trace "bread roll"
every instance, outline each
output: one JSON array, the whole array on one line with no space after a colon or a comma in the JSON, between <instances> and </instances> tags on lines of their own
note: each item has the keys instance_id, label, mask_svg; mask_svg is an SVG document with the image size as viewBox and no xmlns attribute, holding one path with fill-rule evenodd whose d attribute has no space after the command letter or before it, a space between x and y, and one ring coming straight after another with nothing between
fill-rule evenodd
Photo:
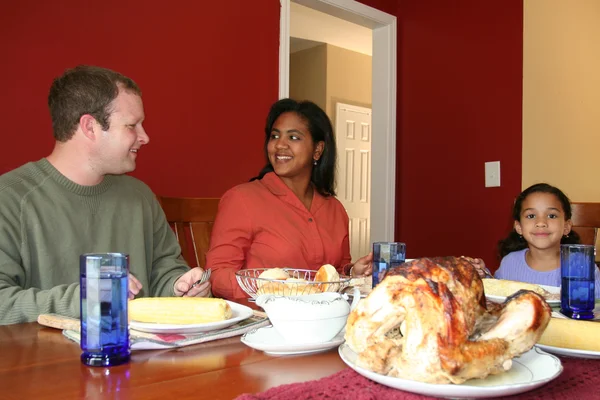
<instances>
[{"instance_id":1,"label":"bread roll","mask_svg":"<svg viewBox=\"0 0 600 400\"><path fill-rule=\"evenodd\" d=\"M285 283L292 283L297 282L304 283L309 282L305 279L301 278L288 278Z\"/></svg>"},{"instance_id":2,"label":"bread roll","mask_svg":"<svg viewBox=\"0 0 600 400\"><path fill-rule=\"evenodd\" d=\"M259 280L257 280L257 287L259 288L268 282L260 279L284 280L290 278L288 273L282 269L278 268L271 268L264 271L258 276Z\"/></svg>"},{"instance_id":3,"label":"bread roll","mask_svg":"<svg viewBox=\"0 0 600 400\"><path fill-rule=\"evenodd\" d=\"M302 294L303 287L306 286L306 280L301 278L288 278L284 283L285 287L283 290L284 295L288 296Z\"/></svg>"},{"instance_id":4,"label":"bread roll","mask_svg":"<svg viewBox=\"0 0 600 400\"><path fill-rule=\"evenodd\" d=\"M322 282L333 282L340 281L340 276L335 267L330 264L325 264L320 267L315 276L315 281ZM321 284L320 287L323 292L332 291L337 291L339 288L339 284Z\"/></svg>"},{"instance_id":5,"label":"bread roll","mask_svg":"<svg viewBox=\"0 0 600 400\"><path fill-rule=\"evenodd\" d=\"M321 288L319 288L320 285L311 284L307 284L305 279L297 278L290 278L285 281L286 289L286 294L292 295L303 295L321 293Z\"/></svg>"},{"instance_id":6,"label":"bread roll","mask_svg":"<svg viewBox=\"0 0 600 400\"><path fill-rule=\"evenodd\" d=\"M287 287L284 283L280 282L264 282L257 291L257 295L270 294L277 295L281 296L286 295L286 287ZM289 294L289 288L288 291Z\"/></svg>"},{"instance_id":7,"label":"bread roll","mask_svg":"<svg viewBox=\"0 0 600 400\"><path fill-rule=\"evenodd\" d=\"M325 264L320 267L315 276L315 281L326 282L332 282L340 280L339 275L335 267L330 264Z\"/></svg>"},{"instance_id":8,"label":"bread roll","mask_svg":"<svg viewBox=\"0 0 600 400\"><path fill-rule=\"evenodd\" d=\"M315 294L322 293L322 291L320 287L319 289L319 285L299 284L296 289L297 293L297 295L302 295Z\"/></svg>"},{"instance_id":9,"label":"bread roll","mask_svg":"<svg viewBox=\"0 0 600 400\"><path fill-rule=\"evenodd\" d=\"M303 283L308 281L303 279L291 278L283 282L268 282L263 284L257 291L257 295L270 294L281 296L291 296L321 293L321 290L318 285Z\"/></svg>"}]
</instances>

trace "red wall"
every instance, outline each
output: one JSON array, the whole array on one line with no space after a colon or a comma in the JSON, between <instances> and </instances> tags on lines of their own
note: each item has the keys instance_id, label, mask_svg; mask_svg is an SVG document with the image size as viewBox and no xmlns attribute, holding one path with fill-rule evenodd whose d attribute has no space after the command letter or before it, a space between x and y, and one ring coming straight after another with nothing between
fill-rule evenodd
<instances>
[{"instance_id":1,"label":"red wall","mask_svg":"<svg viewBox=\"0 0 600 400\"><path fill-rule=\"evenodd\" d=\"M3 111L4 144L0 148L0 174L51 152L53 141L45 97L53 77L80 62L110 67L134 78L142 87L151 142L140 154L136 174L160 194L178 196L220 196L224 191L254 175L262 165L262 130L268 108L278 95L279 0L216 2L164 2L133 0L109 0L99 3L63 0L59 10L54 2L23 0L9 3L0 17L0 43L4 49L0 72L0 107ZM483 257L489 265L495 266L495 244L510 228L510 207L521 186L522 22L522 0L462 0L454 3L443 0L364 0L366 4L398 16L398 122L396 239L408 243L408 256L467 255ZM502 188L484 188L484 161L501 161Z\"/></svg>"},{"instance_id":2,"label":"red wall","mask_svg":"<svg viewBox=\"0 0 600 400\"><path fill-rule=\"evenodd\" d=\"M381 11L385 12L391 15L398 16L398 0L356 0L359 2Z\"/></svg>"},{"instance_id":3,"label":"red wall","mask_svg":"<svg viewBox=\"0 0 600 400\"><path fill-rule=\"evenodd\" d=\"M521 191L522 122L522 55L523 9L522 0L465 0L449 2L442 0L400 0L398 4L398 139L396 239L406 241L408 257L443 255L466 255L483 258L494 270L498 263L496 256L496 242L507 234L511 226L510 213L514 197ZM484 188L484 161L501 161L501 188Z\"/></svg>"},{"instance_id":4,"label":"red wall","mask_svg":"<svg viewBox=\"0 0 600 400\"><path fill-rule=\"evenodd\" d=\"M0 18L0 42L3 53L0 69L0 107L3 117L4 144L0 147L0 173L50 154L54 142L46 100L51 80L65 69L80 64L94 64L114 69L133 78L142 88L146 115L145 127L150 136L151 143L141 150L135 175L148 183L156 193L177 196L220 196L227 189L254 176L263 165L262 145L264 121L270 105L278 96L279 0L210 2L189 0L172 3L159 1L109 0L98 2L62 0L58 3L35 0L21 0L6 4Z\"/></svg>"}]
</instances>

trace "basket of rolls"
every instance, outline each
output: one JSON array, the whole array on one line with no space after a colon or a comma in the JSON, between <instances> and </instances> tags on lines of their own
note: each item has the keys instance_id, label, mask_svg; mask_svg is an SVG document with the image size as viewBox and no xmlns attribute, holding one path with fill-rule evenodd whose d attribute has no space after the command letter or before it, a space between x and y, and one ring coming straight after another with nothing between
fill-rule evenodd
<instances>
[{"instance_id":1,"label":"basket of rolls","mask_svg":"<svg viewBox=\"0 0 600 400\"><path fill-rule=\"evenodd\" d=\"M312 294L327 292L340 292L348 286L350 281L350 277L340 276L334 266L329 264L325 264L316 271L310 270L287 268L267 268L245 269L236 272L236 279L241 288L252 298L256 298L263 294L271 294L283 296L292 296Z\"/></svg>"}]
</instances>

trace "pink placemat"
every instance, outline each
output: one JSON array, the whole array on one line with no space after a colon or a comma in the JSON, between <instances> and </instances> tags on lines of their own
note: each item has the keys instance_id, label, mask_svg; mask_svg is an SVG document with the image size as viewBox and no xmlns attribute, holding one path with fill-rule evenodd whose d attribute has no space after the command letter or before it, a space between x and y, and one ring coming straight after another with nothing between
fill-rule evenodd
<instances>
[{"instance_id":1,"label":"pink placemat","mask_svg":"<svg viewBox=\"0 0 600 400\"><path fill-rule=\"evenodd\" d=\"M374 382L348 368L337 373L319 380L279 386L257 394L243 394L235 400L282 400L293 399L297 400L338 399L367 400L393 400L434 399L429 397L390 388ZM600 399L600 360L592 360L561 357L564 370L558 378L537 389L507 398L531 400L536 399Z\"/></svg>"}]
</instances>

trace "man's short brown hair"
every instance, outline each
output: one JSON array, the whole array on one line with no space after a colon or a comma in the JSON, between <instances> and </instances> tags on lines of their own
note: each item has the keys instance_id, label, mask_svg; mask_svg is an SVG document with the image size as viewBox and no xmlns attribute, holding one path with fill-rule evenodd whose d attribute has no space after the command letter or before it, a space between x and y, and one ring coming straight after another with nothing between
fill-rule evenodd
<instances>
[{"instance_id":1,"label":"man's short brown hair","mask_svg":"<svg viewBox=\"0 0 600 400\"><path fill-rule=\"evenodd\" d=\"M55 78L49 92L48 101L52 122L54 136L57 141L65 142L72 138L81 117L86 114L92 115L101 126L103 130L109 130L109 118L111 114L110 106L112 102L118 95L120 88L141 96L141 91L136 83L131 79L117 72L101 67L82 65L67 70L59 77Z\"/></svg>"}]
</instances>

